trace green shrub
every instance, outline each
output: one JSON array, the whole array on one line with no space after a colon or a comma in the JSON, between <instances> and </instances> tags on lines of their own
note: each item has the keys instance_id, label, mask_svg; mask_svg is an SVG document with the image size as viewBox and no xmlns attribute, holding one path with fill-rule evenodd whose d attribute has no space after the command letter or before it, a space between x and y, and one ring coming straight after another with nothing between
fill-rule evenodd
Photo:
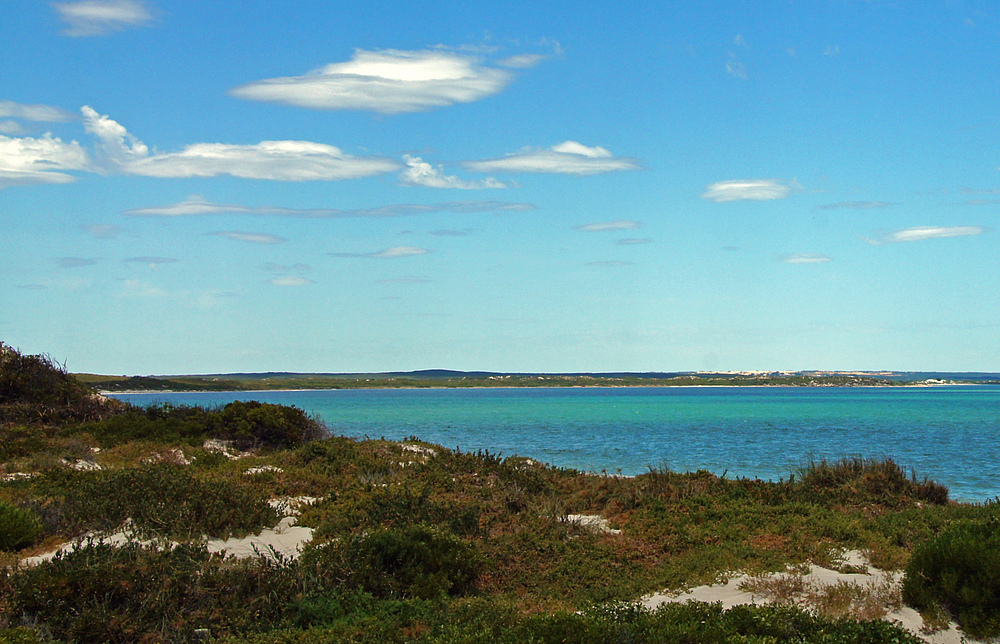
<instances>
[{"instance_id":1,"label":"green shrub","mask_svg":"<svg viewBox=\"0 0 1000 644\"><path fill-rule=\"evenodd\" d=\"M382 530L366 535L356 535L337 542L329 542L312 548L303 555L303 563L314 571L319 579L352 590L362 590L378 598L401 597L428 599L445 595L459 596L471 593L484 566L484 559L474 547L454 536L425 525L417 525Z\"/></svg>"},{"instance_id":2,"label":"green shrub","mask_svg":"<svg viewBox=\"0 0 1000 644\"><path fill-rule=\"evenodd\" d=\"M295 596L300 587L294 564L261 557L242 560L227 559L218 554L210 554L198 544L165 549L130 542L122 546L89 543L71 552L59 553L50 561L12 571L3 582L2 618L40 625L57 638L75 642L193 642L196 629L207 629L214 634L268 630L286 622L291 614L290 598Z\"/></svg>"},{"instance_id":3,"label":"green shrub","mask_svg":"<svg viewBox=\"0 0 1000 644\"><path fill-rule=\"evenodd\" d=\"M275 510L268 505L266 496L248 486L225 480L203 481L181 466L164 463L157 463L83 476L67 495L68 521L80 528L114 529L130 518L134 527L144 534L226 537L232 534L244 534L276 523L279 519Z\"/></svg>"},{"instance_id":4,"label":"green shrub","mask_svg":"<svg viewBox=\"0 0 1000 644\"><path fill-rule=\"evenodd\" d=\"M293 447L312 440L323 438L327 430L318 419L311 418L302 410L296 407L251 401L235 401L227 404L221 411L212 412L209 422L214 435L219 438L232 441L241 449L264 447Z\"/></svg>"},{"instance_id":5,"label":"green shrub","mask_svg":"<svg viewBox=\"0 0 1000 644\"><path fill-rule=\"evenodd\" d=\"M957 620L963 629L972 636L982 638L1000 635L1000 520L993 518L982 522L963 521L954 523L937 536L916 547L907 566L903 587L903 598L907 603L935 619L947 615Z\"/></svg>"},{"instance_id":6,"label":"green shrub","mask_svg":"<svg viewBox=\"0 0 1000 644\"><path fill-rule=\"evenodd\" d=\"M361 529L398 527L419 524L433 525L459 535L472 536L481 533L479 522L480 510L475 505L432 499L427 488L392 485L385 488L355 490L353 494L348 493L333 501L325 503L313 511L314 516L326 516L317 529L320 536L334 536Z\"/></svg>"},{"instance_id":7,"label":"green shrub","mask_svg":"<svg viewBox=\"0 0 1000 644\"><path fill-rule=\"evenodd\" d=\"M823 497L840 497L851 498L864 497L880 502L889 502L901 505L909 505L914 500L935 504L944 504L948 502L948 488L927 479L918 479L914 471L909 475L891 458L879 459L856 456L841 459L832 463L825 460L811 462L800 470L798 488Z\"/></svg>"},{"instance_id":8,"label":"green shrub","mask_svg":"<svg viewBox=\"0 0 1000 644\"><path fill-rule=\"evenodd\" d=\"M0 550L19 550L32 544L42 533L42 525L38 516L32 511L12 505L6 502L0 501Z\"/></svg>"}]
</instances>

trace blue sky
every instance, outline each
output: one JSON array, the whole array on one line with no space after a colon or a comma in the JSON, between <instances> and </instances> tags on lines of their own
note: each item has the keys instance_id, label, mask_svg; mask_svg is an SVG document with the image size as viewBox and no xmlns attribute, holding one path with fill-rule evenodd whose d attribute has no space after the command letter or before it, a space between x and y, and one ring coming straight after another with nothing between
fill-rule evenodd
<instances>
[{"instance_id":1,"label":"blue sky","mask_svg":"<svg viewBox=\"0 0 1000 644\"><path fill-rule=\"evenodd\" d=\"M437 368L525 371L855 369L1000 371L1000 239L994 227L1000 205L1000 11L989 2L637 2L405 3L374 1L260 3L117 0L12 0L0 9L0 339L29 353L46 352L73 370L125 375L248 371L380 371Z\"/></svg>"}]
</instances>

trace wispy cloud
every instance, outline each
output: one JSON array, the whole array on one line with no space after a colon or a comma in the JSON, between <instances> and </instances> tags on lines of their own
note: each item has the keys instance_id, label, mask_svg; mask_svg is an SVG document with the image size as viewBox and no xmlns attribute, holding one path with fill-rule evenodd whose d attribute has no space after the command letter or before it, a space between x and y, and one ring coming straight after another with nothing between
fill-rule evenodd
<instances>
[{"instance_id":1,"label":"wispy cloud","mask_svg":"<svg viewBox=\"0 0 1000 644\"><path fill-rule=\"evenodd\" d=\"M725 70L728 75L741 80L748 80L748 75L745 67L742 62L731 55L731 59L726 62Z\"/></svg>"},{"instance_id":2,"label":"wispy cloud","mask_svg":"<svg viewBox=\"0 0 1000 644\"><path fill-rule=\"evenodd\" d=\"M539 54L525 54L512 56L498 61L497 63L501 66L517 69L524 69L533 67L540 63L548 58L548 56Z\"/></svg>"},{"instance_id":3,"label":"wispy cloud","mask_svg":"<svg viewBox=\"0 0 1000 644\"><path fill-rule=\"evenodd\" d=\"M431 252L424 248L408 246L398 246L371 253L329 253L329 255L334 257L357 258L366 258L387 259L421 255Z\"/></svg>"},{"instance_id":4,"label":"wispy cloud","mask_svg":"<svg viewBox=\"0 0 1000 644\"><path fill-rule=\"evenodd\" d=\"M298 276L284 275L267 280L267 282L275 286L290 287L303 286L314 283L312 280Z\"/></svg>"},{"instance_id":5,"label":"wispy cloud","mask_svg":"<svg viewBox=\"0 0 1000 644\"><path fill-rule=\"evenodd\" d=\"M129 298L158 298L167 296L168 292L162 288L154 286L145 281L134 279L127 279L123 281L123 287L118 293L118 297Z\"/></svg>"},{"instance_id":6,"label":"wispy cloud","mask_svg":"<svg viewBox=\"0 0 1000 644\"><path fill-rule=\"evenodd\" d=\"M130 28L146 25L153 20L153 14L148 3L137 0L83 0L75 2L54 3L53 6L67 26L61 34L73 37L86 37L107 35Z\"/></svg>"},{"instance_id":7,"label":"wispy cloud","mask_svg":"<svg viewBox=\"0 0 1000 644\"><path fill-rule=\"evenodd\" d=\"M93 265L99 261L95 258L67 257L62 257L57 260L58 264L61 268L76 268Z\"/></svg>"},{"instance_id":8,"label":"wispy cloud","mask_svg":"<svg viewBox=\"0 0 1000 644\"><path fill-rule=\"evenodd\" d=\"M61 171L70 170L92 170L92 162L84 149L75 141L67 143L56 137L47 134L39 138L13 138L0 135L0 188L23 185L40 184L56 184L73 182L76 178Z\"/></svg>"},{"instance_id":9,"label":"wispy cloud","mask_svg":"<svg viewBox=\"0 0 1000 644\"><path fill-rule=\"evenodd\" d=\"M131 263L143 264L155 269L160 265L180 262L180 260L172 258L153 256L139 256L125 259L122 262Z\"/></svg>"},{"instance_id":10,"label":"wispy cloud","mask_svg":"<svg viewBox=\"0 0 1000 644\"><path fill-rule=\"evenodd\" d=\"M21 104L6 100L0 100L0 118L15 118L32 121L43 122L67 122L76 119L76 115L60 108L41 104Z\"/></svg>"},{"instance_id":11,"label":"wispy cloud","mask_svg":"<svg viewBox=\"0 0 1000 644\"><path fill-rule=\"evenodd\" d=\"M953 227L921 226L902 229L886 233L876 238L864 238L868 242L875 245L893 243L912 242L938 238L980 235L988 230L982 226L959 226Z\"/></svg>"},{"instance_id":12,"label":"wispy cloud","mask_svg":"<svg viewBox=\"0 0 1000 644\"><path fill-rule=\"evenodd\" d=\"M332 110L368 110L388 114L425 111L433 108L476 101L498 93L514 79L514 72L486 65L477 57L439 50L408 51L390 50L374 51L356 50L350 61L330 64L303 75L255 81L235 88L229 93L237 98L278 103L308 108Z\"/></svg>"},{"instance_id":13,"label":"wispy cloud","mask_svg":"<svg viewBox=\"0 0 1000 644\"><path fill-rule=\"evenodd\" d=\"M91 234L97 239L112 239L118 236L121 230L118 226L109 224L89 224L81 226L81 229Z\"/></svg>"},{"instance_id":14,"label":"wispy cloud","mask_svg":"<svg viewBox=\"0 0 1000 644\"><path fill-rule=\"evenodd\" d=\"M463 167L471 171L480 172L511 172L554 173L580 175L590 175L623 170L636 170L642 168L635 159L616 157L608 150L599 146L589 147L575 141L567 141L547 149L528 148L501 158L462 162Z\"/></svg>"},{"instance_id":15,"label":"wispy cloud","mask_svg":"<svg viewBox=\"0 0 1000 644\"><path fill-rule=\"evenodd\" d=\"M285 238L271 234L246 232L240 231L215 231L207 234L211 235L223 237L231 240L259 244L263 244L270 245L283 243L287 241Z\"/></svg>"},{"instance_id":16,"label":"wispy cloud","mask_svg":"<svg viewBox=\"0 0 1000 644\"><path fill-rule=\"evenodd\" d=\"M265 141L252 145L238 145L219 143L200 143L189 145L180 152L151 154L147 146L109 117L100 115L90 107L84 105L83 110L85 129L98 138L104 158L110 169L128 174L165 178L208 177L227 175L244 178L284 181L331 180L361 178L396 171L402 166L396 161L380 157L357 157L346 154L334 146L306 141Z\"/></svg>"},{"instance_id":17,"label":"wispy cloud","mask_svg":"<svg viewBox=\"0 0 1000 644\"><path fill-rule=\"evenodd\" d=\"M829 56L837 56L840 54L840 50L839 45L828 45L824 51L824 55Z\"/></svg>"},{"instance_id":18,"label":"wispy cloud","mask_svg":"<svg viewBox=\"0 0 1000 644\"><path fill-rule=\"evenodd\" d=\"M790 254L782 257L781 261L788 264L807 264L826 263L832 261L830 257L820 254Z\"/></svg>"},{"instance_id":19,"label":"wispy cloud","mask_svg":"<svg viewBox=\"0 0 1000 644\"><path fill-rule=\"evenodd\" d=\"M619 245L640 245L652 243L652 239L648 238L627 238L618 240L615 243Z\"/></svg>"},{"instance_id":20,"label":"wispy cloud","mask_svg":"<svg viewBox=\"0 0 1000 644\"><path fill-rule=\"evenodd\" d=\"M1000 189L976 189L964 186L959 189L963 194L970 195L995 194L1000 194Z\"/></svg>"},{"instance_id":21,"label":"wispy cloud","mask_svg":"<svg viewBox=\"0 0 1000 644\"><path fill-rule=\"evenodd\" d=\"M598 232L637 229L641 227L640 222L629 220L619 220L615 221L590 223L574 227L575 230L587 232Z\"/></svg>"},{"instance_id":22,"label":"wispy cloud","mask_svg":"<svg viewBox=\"0 0 1000 644\"><path fill-rule=\"evenodd\" d=\"M190 216L235 215L272 216L300 218L384 218L443 212L447 213L468 214L491 212L521 212L535 210L535 205L528 203L514 203L494 201L461 201L432 204L396 204L367 209L342 210L338 209L296 209L270 206L254 207L235 204L218 204L212 203L197 195L192 195L182 202L164 206L127 210L123 214L130 217L175 217Z\"/></svg>"},{"instance_id":23,"label":"wispy cloud","mask_svg":"<svg viewBox=\"0 0 1000 644\"><path fill-rule=\"evenodd\" d=\"M830 204L816 206L815 209L822 210L850 209L859 210L878 209L891 207L899 205L899 203L875 201L852 201L850 202L841 202Z\"/></svg>"},{"instance_id":24,"label":"wispy cloud","mask_svg":"<svg viewBox=\"0 0 1000 644\"><path fill-rule=\"evenodd\" d=\"M714 202L726 202L742 200L772 200L786 198L794 191L801 188L796 181L789 181L781 179L741 179L717 182L707 186L701 197Z\"/></svg>"},{"instance_id":25,"label":"wispy cloud","mask_svg":"<svg viewBox=\"0 0 1000 644\"><path fill-rule=\"evenodd\" d=\"M435 188L474 189L507 188L506 184L491 177L475 181L465 181L456 176L446 175L441 166L436 167L420 158L409 155L402 155L407 168L400 173L400 180L405 185L430 187Z\"/></svg>"}]
</instances>

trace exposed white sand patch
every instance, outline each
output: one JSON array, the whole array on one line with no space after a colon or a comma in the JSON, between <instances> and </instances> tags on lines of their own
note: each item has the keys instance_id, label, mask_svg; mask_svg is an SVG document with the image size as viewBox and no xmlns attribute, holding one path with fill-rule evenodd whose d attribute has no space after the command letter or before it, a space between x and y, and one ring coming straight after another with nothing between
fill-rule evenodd
<instances>
[{"instance_id":1,"label":"exposed white sand patch","mask_svg":"<svg viewBox=\"0 0 1000 644\"><path fill-rule=\"evenodd\" d=\"M620 534L621 530L611 528L608 520L598 515L570 514L565 517L565 521L569 523L575 523L594 532L612 534Z\"/></svg>"},{"instance_id":2,"label":"exposed white sand patch","mask_svg":"<svg viewBox=\"0 0 1000 644\"><path fill-rule=\"evenodd\" d=\"M296 559L305 545L312 540L314 529L295 525L302 508L317 501L315 497L300 496L273 499L268 503L286 516L275 527L262 529L259 533L238 538L218 539L210 539L205 544L210 553L224 552L228 555L238 558L261 556L275 558L275 553L282 558ZM127 543L137 541L145 545L153 544L158 542L137 539L134 533L126 527L126 529L108 534L88 533L47 553L22 559L20 563L29 566L53 559L60 552L71 552L89 542L121 546ZM159 542L166 546L177 545L177 541Z\"/></svg>"},{"instance_id":3,"label":"exposed white sand patch","mask_svg":"<svg viewBox=\"0 0 1000 644\"><path fill-rule=\"evenodd\" d=\"M37 472L14 472L0 475L0 482L8 482L12 481L25 479L32 478L40 474Z\"/></svg>"},{"instance_id":4,"label":"exposed white sand patch","mask_svg":"<svg viewBox=\"0 0 1000 644\"><path fill-rule=\"evenodd\" d=\"M191 465L195 458L188 459L185 455L181 448L175 448L165 452L155 453L148 457L142 462L149 463L165 462L178 465L187 466Z\"/></svg>"},{"instance_id":5,"label":"exposed white sand patch","mask_svg":"<svg viewBox=\"0 0 1000 644\"><path fill-rule=\"evenodd\" d=\"M214 439L209 439L204 442L202 447L206 450L220 453L230 460L236 460L252 456L251 452L243 452L236 450L231 442Z\"/></svg>"},{"instance_id":6,"label":"exposed white sand patch","mask_svg":"<svg viewBox=\"0 0 1000 644\"><path fill-rule=\"evenodd\" d=\"M274 473L282 473L284 470L278 467L270 465L263 465L259 466L250 468L244 472L244 475L252 475L271 472Z\"/></svg>"},{"instance_id":7,"label":"exposed white sand patch","mask_svg":"<svg viewBox=\"0 0 1000 644\"><path fill-rule=\"evenodd\" d=\"M724 583L696 587L682 593L655 593L641 598L640 604L652 610L665 603L680 603L694 601L713 603L720 602L725 609L740 605L772 603L776 599L764 589L753 591L746 588L760 588L763 584L753 582L766 578L779 579L787 575L788 586L801 586L801 592L795 593L786 601L807 608L813 607L808 603L808 597L815 597L840 584L852 584L864 589L874 591L889 587L898 592L903 573L884 571L871 567L861 552L849 551L843 555L841 568L851 572L842 572L810 564L802 570L790 569L786 572L754 577L744 574L730 576ZM955 623L950 623L947 629L929 633L922 632L923 620L918 611L905 606L899 607L892 605L883 619L900 623L906 629L932 644L960 644L967 641L962 632Z\"/></svg>"}]
</instances>

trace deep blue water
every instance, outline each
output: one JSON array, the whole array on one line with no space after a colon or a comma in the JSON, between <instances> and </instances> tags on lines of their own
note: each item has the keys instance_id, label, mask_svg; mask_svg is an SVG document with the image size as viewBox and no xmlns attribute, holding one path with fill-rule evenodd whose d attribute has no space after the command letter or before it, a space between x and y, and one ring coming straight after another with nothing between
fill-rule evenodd
<instances>
[{"instance_id":1,"label":"deep blue water","mask_svg":"<svg viewBox=\"0 0 1000 644\"><path fill-rule=\"evenodd\" d=\"M165 402L214 406L238 399L294 405L322 417L334 433L355 437L403 439L411 436L465 451L484 449L502 454L526 456L559 466L631 475L646 471L648 467L667 467L676 471L703 469L733 477L786 478L810 459L852 456L891 457L908 469L949 486L953 499L980 502L1000 496L1000 386L969 386L886 388L761 388L753 387L337 390L266 392L120 394L115 396L139 404Z\"/></svg>"}]
</instances>

